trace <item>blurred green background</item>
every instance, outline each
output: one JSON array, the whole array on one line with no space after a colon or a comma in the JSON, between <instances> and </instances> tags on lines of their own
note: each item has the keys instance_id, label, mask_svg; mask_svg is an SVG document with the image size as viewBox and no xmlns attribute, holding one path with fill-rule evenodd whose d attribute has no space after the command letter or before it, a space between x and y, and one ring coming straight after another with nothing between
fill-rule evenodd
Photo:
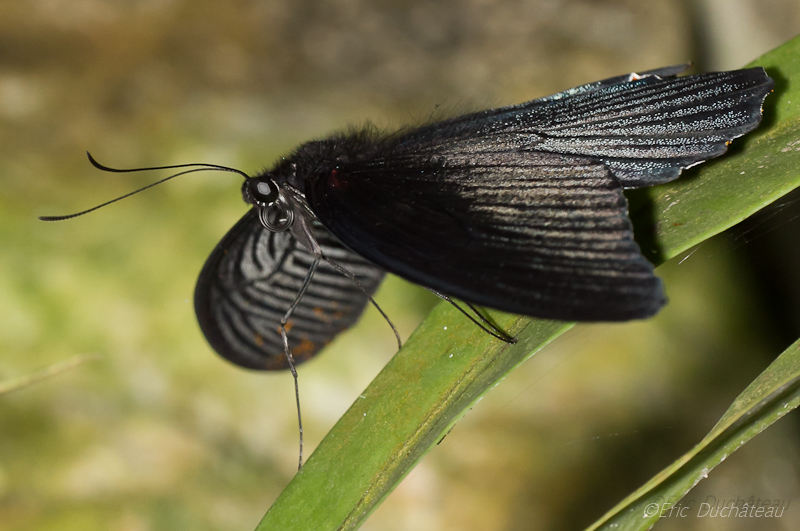
<instances>
[{"instance_id":1,"label":"blurred green background","mask_svg":"<svg viewBox=\"0 0 800 531\"><path fill-rule=\"evenodd\" d=\"M90 150L102 163L122 167L198 162L231 165L253 174L302 142L369 119L385 129L422 121L431 115L516 103L616 74L693 61L698 72L739 67L800 32L800 3L796 0L577 0L382 2L118 0L37 0L0 4L0 383L78 354L100 354L102 359L0 398L0 530L251 530L295 472L297 439L292 381L288 374L255 374L229 365L207 347L196 324L191 302L195 279L210 249L245 211L236 177L212 173L188 176L82 218L60 223L42 223L35 216L79 211L153 181L156 175L108 175L90 168L83 151ZM699 248L687 259L660 267L671 303L658 317L643 323L580 326L517 370L472 410L362 527L372 530L580 530L703 437L737 394L800 333L800 196L796 195ZM769 521L666 519L656 529L800 529L800 425L793 414L744 447L688 495L692 500L757 498L792 502L782 518ZM311 450L395 351L394 336L371 308L357 327L300 370L307 448ZM406 338L436 301L416 287L391 277L376 297Z\"/></svg>"}]
</instances>

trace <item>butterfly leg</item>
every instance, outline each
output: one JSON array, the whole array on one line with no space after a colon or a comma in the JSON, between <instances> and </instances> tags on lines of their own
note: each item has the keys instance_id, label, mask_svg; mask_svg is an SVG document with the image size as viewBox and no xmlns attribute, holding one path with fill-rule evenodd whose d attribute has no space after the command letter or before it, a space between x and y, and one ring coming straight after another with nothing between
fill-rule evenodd
<instances>
[{"instance_id":1,"label":"butterfly leg","mask_svg":"<svg viewBox=\"0 0 800 531\"><path fill-rule=\"evenodd\" d=\"M398 350L402 348L402 341L396 327L387 315L368 292L354 274L333 260L323 256L324 260L341 274L354 282L368 298L371 303L380 313L391 328L396 338L398 345Z\"/></svg>"},{"instance_id":2,"label":"butterfly leg","mask_svg":"<svg viewBox=\"0 0 800 531\"><path fill-rule=\"evenodd\" d=\"M481 321L484 324L503 337L498 338L505 342L513 344L517 343L517 338L509 335L508 333L498 327L484 316L477 308L470 303L466 302L465 303Z\"/></svg>"},{"instance_id":3,"label":"butterfly leg","mask_svg":"<svg viewBox=\"0 0 800 531\"><path fill-rule=\"evenodd\" d=\"M301 287L298 291L294 301L281 320L280 329L284 350L294 381L299 430L299 463L298 470L302 470L303 458L303 429L300 402L298 376L295 366L293 356L289 347L286 326L292 314L298 305L308 288L315 272L322 258L321 250L317 249L315 253L315 259L312 263L308 271Z\"/></svg>"},{"instance_id":4,"label":"butterfly leg","mask_svg":"<svg viewBox=\"0 0 800 531\"><path fill-rule=\"evenodd\" d=\"M500 329L483 316L471 303L465 303L475 314L478 318L474 317L456 303L451 297L430 288L425 288L429 291L449 303L485 332L506 343L515 344L518 340L511 336L504 331Z\"/></svg>"}]
</instances>

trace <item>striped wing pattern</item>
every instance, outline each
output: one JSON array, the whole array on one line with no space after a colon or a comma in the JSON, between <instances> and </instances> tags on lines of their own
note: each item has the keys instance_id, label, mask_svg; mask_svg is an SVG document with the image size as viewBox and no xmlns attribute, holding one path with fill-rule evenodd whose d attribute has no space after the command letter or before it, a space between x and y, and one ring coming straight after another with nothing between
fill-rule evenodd
<instances>
[{"instance_id":1,"label":"striped wing pattern","mask_svg":"<svg viewBox=\"0 0 800 531\"><path fill-rule=\"evenodd\" d=\"M307 200L323 224L347 246L387 270L413 281L464 300L510 312L554 319L616 321L650 317L665 303L662 287L634 240L622 188L662 183L676 178L683 169L723 153L730 141L759 125L762 102L772 87L772 80L759 68L676 78L674 66L642 76L621 76L520 105L487 111L415 129L386 139L380 153L363 160L338 162L335 172L308 180L306 187Z\"/></svg>"},{"instance_id":2,"label":"striped wing pattern","mask_svg":"<svg viewBox=\"0 0 800 531\"><path fill-rule=\"evenodd\" d=\"M772 90L773 82L760 67L745 70L713 73L683 77L648 75L633 81L624 81L622 77L597 83L594 89L556 95L506 109L496 115L471 141L472 145L488 136L498 137L507 147L521 152L538 151L591 157L603 161L625 188L648 186L675 180L684 169L724 153L730 141L754 129L760 122L764 98Z\"/></svg>"},{"instance_id":3,"label":"striped wing pattern","mask_svg":"<svg viewBox=\"0 0 800 531\"><path fill-rule=\"evenodd\" d=\"M366 258L407 279L473 303L515 313L568 320L625 320L654 314L664 302L661 283L635 243L621 186L602 163L553 154L539 154L524 161L509 162L501 167L481 164L481 157L472 157L473 167L385 172L375 175L342 169L333 183L322 184L312 197L319 216L332 232L340 232L348 245ZM395 194L381 194L388 180L395 180ZM369 214L356 208L367 200L372 205Z\"/></svg>"},{"instance_id":4,"label":"striped wing pattern","mask_svg":"<svg viewBox=\"0 0 800 531\"><path fill-rule=\"evenodd\" d=\"M195 309L201 329L209 342L218 353L233 363L250 369L273 370L288 368L280 332L280 321L295 298L314 258L289 232L273 233L262 228L255 209L251 209L224 237L208 258L199 277L195 292ZM301 363L314 355L337 334L356 323L369 299L352 280L344 276L322 260L306 293L295 310L287 325L288 338L296 363ZM314 234L325 255L354 273L370 294L376 290L384 275L383 271L351 252L319 224L314 225Z\"/></svg>"}]
</instances>

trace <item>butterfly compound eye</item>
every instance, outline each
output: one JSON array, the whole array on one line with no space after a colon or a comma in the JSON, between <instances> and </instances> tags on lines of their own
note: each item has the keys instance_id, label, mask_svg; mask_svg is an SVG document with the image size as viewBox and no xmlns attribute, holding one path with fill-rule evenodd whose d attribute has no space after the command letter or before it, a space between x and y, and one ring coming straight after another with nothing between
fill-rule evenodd
<instances>
[{"instance_id":1,"label":"butterfly compound eye","mask_svg":"<svg viewBox=\"0 0 800 531\"><path fill-rule=\"evenodd\" d=\"M261 180L259 179L254 179L249 182L250 191L253 198L257 203L263 206L266 206L271 204L278 200L279 196L279 190L276 184L270 179Z\"/></svg>"}]
</instances>

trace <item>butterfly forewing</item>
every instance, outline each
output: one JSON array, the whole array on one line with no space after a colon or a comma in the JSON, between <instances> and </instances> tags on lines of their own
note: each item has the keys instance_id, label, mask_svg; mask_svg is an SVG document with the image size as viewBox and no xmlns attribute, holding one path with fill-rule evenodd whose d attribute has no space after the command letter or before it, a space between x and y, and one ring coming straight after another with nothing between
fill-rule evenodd
<instances>
[{"instance_id":1,"label":"butterfly forewing","mask_svg":"<svg viewBox=\"0 0 800 531\"><path fill-rule=\"evenodd\" d=\"M271 232L263 229L255 209L251 209L226 235L208 258L199 277L195 292L195 308L202 331L213 348L224 357L238 365L252 369L271 370L288 368L280 331L280 321L296 297L314 258L289 232ZM287 324L288 339L296 364L307 360L338 334L356 322L368 301L366 294L350 279L342 275L323 260L319 266L308 288ZM325 255L354 273L368 293L373 294L384 275L382 271L349 250L319 224L314 224L313 232Z\"/></svg>"},{"instance_id":2,"label":"butterfly forewing","mask_svg":"<svg viewBox=\"0 0 800 531\"><path fill-rule=\"evenodd\" d=\"M628 320L653 315L665 302L660 283L634 241L622 188L655 184L676 178L682 169L723 153L729 141L756 127L761 117L761 105L773 82L761 68L674 78L677 68L667 68L642 76L621 76L520 105L487 111L426 126L386 138L377 150L363 157L341 157L329 171L308 179L305 186L307 199L320 221L348 247L389 271L446 294L506 311L540 317L574 320Z\"/></svg>"},{"instance_id":3,"label":"butterfly forewing","mask_svg":"<svg viewBox=\"0 0 800 531\"><path fill-rule=\"evenodd\" d=\"M341 168L334 179L318 182L319 187L309 197L323 222L335 233L342 233L345 243L370 260L399 275L452 296L505 311L561 319L623 320L653 314L663 303L661 284L634 242L622 188L603 164L552 154L538 154L527 161L505 162L499 167L493 155L473 156L474 166L450 166L443 168L411 169L387 167L373 173ZM394 183L392 194L381 194L388 181ZM357 208L366 201L372 205L370 209Z\"/></svg>"}]
</instances>

